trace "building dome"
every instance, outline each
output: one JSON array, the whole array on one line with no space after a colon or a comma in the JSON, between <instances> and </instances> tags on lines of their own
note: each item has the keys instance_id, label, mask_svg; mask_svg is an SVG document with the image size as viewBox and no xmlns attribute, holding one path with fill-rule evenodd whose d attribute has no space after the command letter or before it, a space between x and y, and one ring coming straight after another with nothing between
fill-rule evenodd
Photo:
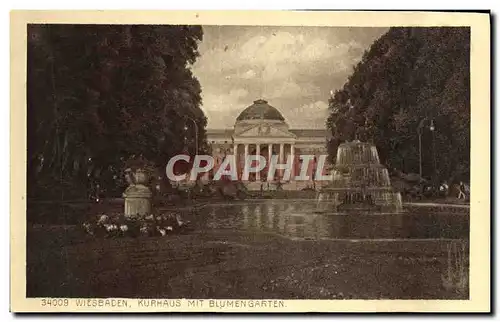
<instances>
[{"instance_id":1,"label":"building dome","mask_svg":"<svg viewBox=\"0 0 500 322\"><path fill-rule=\"evenodd\" d=\"M243 110L237 118L237 121L250 120L259 120L257 119L266 120L274 120L283 121L285 120L281 113L277 109L272 106L268 104L268 102L262 99L254 101L252 105Z\"/></svg>"}]
</instances>

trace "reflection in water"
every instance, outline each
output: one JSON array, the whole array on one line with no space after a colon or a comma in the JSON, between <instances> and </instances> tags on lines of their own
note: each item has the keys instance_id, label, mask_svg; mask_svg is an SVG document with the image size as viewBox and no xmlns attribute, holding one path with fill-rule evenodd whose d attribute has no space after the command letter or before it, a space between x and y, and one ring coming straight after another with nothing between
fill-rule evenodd
<instances>
[{"instance_id":1,"label":"reflection in water","mask_svg":"<svg viewBox=\"0 0 500 322\"><path fill-rule=\"evenodd\" d=\"M252 217L254 218L255 226L257 227L261 227L261 219L262 213L261 211L263 207L262 206L264 205L255 205L254 210L254 214Z\"/></svg>"},{"instance_id":2,"label":"reflection in water","mask_svg":"<svg viewBox=\"0 0 500 322\"><path fill-rule=\"evenodd\" d=\"M410 213L402 214L339 214L317 213L316 202L295 202L270 200L266 202L258 203L236 204L225 207L208 206L210 215L203 218L207 220L200 223L203 227L221 229L239 229L258 232L268 232L294 238L313 239L370 239L379 238L383 239L402 238L468 238L469 216L462 214Z\"/></svg>"},{"instance_id":3,"label":"reflection in water","mask_svg":"<svg viewBox=\"0 0 500 322\"><path fill-rule=\"evenodd\" d=\"M282 215L278 215L283 213L279 211L277 216L278 220L277 231L284 231L286 228L286 217Z\"/></svg>"},{"instance_id":4,"label":"reflection in water","mask_svg":"<svg viewBox=\"0 0 500 322\"><path fill-rule=\"evenodd\" d=\"M267 212L263 212L268 216L266 217L267 221L267 227L269 230L273 230L275 226L275 211L276 205L274 204L266 204L268 205L267 210Z\"/></svg>"},{"instance_id":5,"label":"reflection in water","mask_svg":"<svg viewBox=\"0 0 500 322\"><path fill-rule=\"evenodd\" d=\"M241 207L241 211L243 215L243 225L247 227L249 224L249 206L246 204Z\"/></svg>"}]
</instances>

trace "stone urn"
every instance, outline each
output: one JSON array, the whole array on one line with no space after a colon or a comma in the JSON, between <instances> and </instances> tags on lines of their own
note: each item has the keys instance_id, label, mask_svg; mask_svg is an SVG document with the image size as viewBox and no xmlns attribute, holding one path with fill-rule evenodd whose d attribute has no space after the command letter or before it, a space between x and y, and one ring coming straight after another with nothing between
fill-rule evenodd
<instances>
[{"instance_id":1,"label":"stone urn","mask_svg":"<svg viewBox=\"0 0 500 322\"><path fill-rule=\"evenodd\" d=\"M129 185L123 194L125 201L124 212L125 216L129 216L146 215L151 213L151 205L152 193L148 186L146 185L148 181L148 175L146 171L142 169L138 169L134 172L128 168L126 175L127 175L134 180L129 180Z\"/></svg>"}]
</instances>

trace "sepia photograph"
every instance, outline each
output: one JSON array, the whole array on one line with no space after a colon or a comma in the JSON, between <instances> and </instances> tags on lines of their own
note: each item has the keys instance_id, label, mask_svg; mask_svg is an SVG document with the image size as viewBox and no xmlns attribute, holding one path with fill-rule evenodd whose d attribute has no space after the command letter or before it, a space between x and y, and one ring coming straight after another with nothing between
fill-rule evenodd
<instances>
[{"instance_id":1,"label":"sepia photograph","mask_svg":"<svg viewBox=\"0 0 500 322\"><path fill-rule=\"evenodd\" d=\"M355 300L386 300L384 312L399 308L390 304L394 300L417 300L409 311L419 311L419 300L471 300L475 282L480 307L489 309L489 180L489 157L489 14L472 14L487 33L481 35L482 43L474 47L475 20L460 14L440 13L452 22L433 25L431 12L408 20L427 24L391 24L390 13L373 13L381 22L360 24L363 18L327 19L329 13L267 12L268 18L276 14L277 22L263 24L257 13L236 24L238 15L218 23L214 13L186 13L186 24L175 18L171 23L120 21L86 22L69 14L61 21L40 20L43 14L16 13L22 18L19 62L24 74L17 74L18 105L13 98L11 110L19 110L18 129L11 135L22 143L11 148L19 151L16 170L23 179L12 192L20 207L12 209L12 248L19 246L11 278L23 276L16 294L41 311L135 310L142 311L302 311L289 300L335 301L336 308ZM475 47L481 66L471 60ZM407 21L402 13L392 13L400 22ZM446 309L460 311L459 301ZM326 304L317 311L331 311Z\"/></svg>"}]
</instances>

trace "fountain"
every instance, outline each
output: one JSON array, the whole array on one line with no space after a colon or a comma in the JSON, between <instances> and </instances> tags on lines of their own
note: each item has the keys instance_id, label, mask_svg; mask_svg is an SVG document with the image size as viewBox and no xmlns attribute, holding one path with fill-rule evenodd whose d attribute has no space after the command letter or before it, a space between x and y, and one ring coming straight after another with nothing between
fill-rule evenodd
<instances>
[{"instance_id":1,"label":"fountain","mask_svg":"<svg viewBox=\"0 0 500 322\"><path fill-rule=\"evenodd\" d=\"M356 140L340 144L337 151L336 163L333 168L333 175L332 182L320 190L317 203L327 201L333 204L336 210L340 212L346 211L359 211L393 213L403 212L402 202L400 193L393 190L387 169L380 162L377 150L375 146L371 144Z\"/></svg>"}]
</instances>

